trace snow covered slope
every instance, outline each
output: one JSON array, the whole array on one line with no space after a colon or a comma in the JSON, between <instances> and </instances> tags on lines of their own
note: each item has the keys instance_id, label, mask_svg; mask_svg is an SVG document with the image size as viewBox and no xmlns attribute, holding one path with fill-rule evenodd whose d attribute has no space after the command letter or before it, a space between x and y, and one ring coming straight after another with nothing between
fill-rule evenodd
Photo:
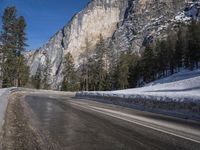
<instances>
[{"instance_id":1,"label":"snow covered slope","mask_svg":"<svg viewBox=\"0 0 200 150\"><path fill-rule=\"evenodd\" d=\"M132 89L113 91L109 91L95 92L97 91L89 92L82 92L76 93L77 97L85 98L90 98L91 100L95 100L107 103L111 103L128 107L159 113L176 116L180 117L200 120L200 70L190 71L185 70L181 72L160 80L158 80L147 85L145 87Z\"/></svg>"},{"instance_id":2,"label":"snow covered slope","mask_svg":"<svg viewBox=\"0 0 200 150\"><path fill-rule=\"evenodd\" d=\"M200 70L190 71L185 70L181 72L173 75L169 77L156 81L149 84L144 87L140 88L131 89L115 91L97 92L84 92L85 94L94 95L98 95L111 96L125 98L145 98L157 100L165 100L184 101L194 101L200 103Z\"/></svg>"}]
</instances>

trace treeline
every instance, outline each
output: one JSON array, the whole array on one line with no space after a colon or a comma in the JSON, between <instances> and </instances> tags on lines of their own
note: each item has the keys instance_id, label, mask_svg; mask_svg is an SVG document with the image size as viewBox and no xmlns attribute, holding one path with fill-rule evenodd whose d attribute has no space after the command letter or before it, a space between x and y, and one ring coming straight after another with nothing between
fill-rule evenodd
<instances>
[{"instance_id":1,"label":"treeline","mask_svg":"<svg viewBox=\"0 0 200 150\"><path fill-rule=\"evenodd\" d=\"M0 82L0 87L24 86L27 84L29 77L29 69L27 65L26 67L25 59L22 53L25 51L25 47L27 46L26 41L27 40L25 31L26 25L26 24L25 20L23 16L17 16L17 12L15 7L7 7L4 12L2 19L3 24L2 25L2 30L0 34Z\"/></svg>"},{"instance_id":2,"label":"treeline","mask_svg":"<svg viewBox=\"0 0 200 150\"><path fill-rule=\"evenodd\" d=\"M48 54L44 53L45 58L43 66L42 64L39 65L37 70L35 74L36 75L31 76L30 79L29 85L31 88L42 89L50 90L51 88L51 81L52 83L51 79L52 65L50 58Z\"/></svg>"},{"instance_id":3,"label":"treeline","mask_svg":"<svg viewBox=\"0 0 200 150\"><path fill-rule=\"evenodd\" d=\"M175 72L179 72L181 68L186 68L192 70L199 67L200 57L200 26L199 22L192 22L190 25L186 26L183 25L179 27L178 32L169 32L169 34L166 40L161 40L156 42L156 44L152 45L147 45L145 50L141 57L140 63L139 61L140 67L141 77L143 77L143 81L147 83L156 79L157 79L174 74Z\"/></svg>"},{"instance_id":4,"label":"treeline","mask_svg":"<svg viewBox=\"0 0 200 150\"><path fill-rule=\"evenodd\" d=\"M113 90L124 89L134 87L137 85L137 80L139 77L139 75L137 71L140 58L138 54L134 53L133 54L131 49L127 51L123 52L120 52L114 49L114 45L112 44L106 45L106 41L103 39L101 35L100 36L99 41L97 45L94 53L87 50L86 51L84 55L82 55L82 60L83 60L79 68L78 72L79 76L80 90L89 91L98 91ZM86 44L86 49L89 49L89 44ZM86 43L90 43L87 40Z\"/></svg>"},{"instance_id":5,"label":"treeline","mask_svg":"<svg viewBox=\"0 0 200 150\"><path fill-rule=\"evenodd\" d=\"M106 45L104 40L100 34L99 43L96 46L95 53L90 51L89 45L90 45L88 40L86 40L86 51L82 54L81 58L82 62L77 70L74 68L73 59L69 52L65 58L65 59L67 65L63 73L65 75L63 83L62 90L76 90L93 91L116 90L121 89L132 88L143 85L152 81L158 79L168 76L180 71L180 69L185 68L192 70L199 67L200 57L200 24L197 22L193 22L189 25L182 25L178 28L176 32L174 31L169 32L168 37L162 40L157 40L155 43L147 44L143 52L139 54L137 53L133 53L132 49L122 52L115 50L113 44Z\"/></svg>"}]
</instances>

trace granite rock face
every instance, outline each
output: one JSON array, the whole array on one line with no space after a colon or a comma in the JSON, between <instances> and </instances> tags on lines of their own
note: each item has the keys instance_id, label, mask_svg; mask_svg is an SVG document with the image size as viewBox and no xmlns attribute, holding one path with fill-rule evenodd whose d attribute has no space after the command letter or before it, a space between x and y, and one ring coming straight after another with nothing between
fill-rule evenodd
<instances>
[{"instance_id":1,"label":"granite rock face","mask_svg":"<svg viewBox=\"0 0 200 150\"><path fill-rule=\"evenodd\" d=\"M155 37L157 37L165 31L172 22L171 20L173 19L175 15L183 9L185 3L184 0L137 0L133 1L129 1L129 5L128 7L122 24L117 31L116 31L114 35L114 39L113 39L115 43L114 45L118 44L118 49L122 50L126 50L130 47L133 47L134 50L139 52L143 45L144 47L145 43L147 43L152 41Z\"/></svg>"},{"instance_id":2,"label":"granite rock face","mask_svg":"<svg viewBox=\"0 0 200 150\"><path fill-rule=\"evenodd\" d=\"M116 50L124 51L129 49L131 47L134 51L139 52L142 50L146 43L151 42L158 38L163 38L166 34L169 28L173 27L177 24L184 22L187 22L193 18L197 19L199 15L199 0L194 0L189 3L185 0L91 0L91 2L80 12L74 16L68 24L59 31L45 44L40 48L28 55L28 64L30 67L31 75L35 75L38 68L42 70L45 66L45 62L47 57L51 60L51 73L49 82L51 85L52 89L59 89L59 86L62 81L63 56L68 52L70 52L74 58L76 66L78 66L80 62L80 55L86 50L86 40L92 50L98 42L100 34L115 46Z\"/></svg>"},{"instance_id":3,"label":"granite rock face","mask_svg":"<svg viewBox=\"0 0 200 150\"><path fill-rule=\"evenodd\" d=\"M79 62L79 58L80 54L84 52L86 45L86 40L88 41L91 48L95 46L99 39L100 33L105 39L112 36L117 27L118 21L123 20L124 14L129 0L92 0L86 7L86 8L74 16L69 23L54 35L49 41L36 51L30 58L29 56L28 62L31 71L31 75L35 75L38 68L44 68L46 57L48 57L51 61L52 73L51 71L50 83L53 89L58 89L59 85L62 80L62 64L64 55L68 52L70 52L74 58L76 64L77 66Z\"/></svg>"}]
</instances>

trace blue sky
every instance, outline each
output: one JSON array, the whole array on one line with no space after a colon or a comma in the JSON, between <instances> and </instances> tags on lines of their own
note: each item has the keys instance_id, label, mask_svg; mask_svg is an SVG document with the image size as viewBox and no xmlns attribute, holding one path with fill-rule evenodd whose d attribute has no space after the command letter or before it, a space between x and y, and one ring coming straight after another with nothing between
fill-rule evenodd
<instances>
[{"instance_id":1,"label":"blue sky","mask_svg":"<svg viewBox=\"0 0 200 150\"><path fill-rule=\"evenodd\" d=\"M18 15L23 15L26 19L27 24L27 28L26 30L28 39L27 44L30 46L26 48L29 49L34 49L39 48L43 44L60 29L65 25L66 25L73 15L83 9L87 4L90 0L0 0L0 16L4 15L3 14L4 8L7 6L15 6L17 7ZM1 30L2 20L0 17L0 28Z\"/></svg>"}]
</instances>

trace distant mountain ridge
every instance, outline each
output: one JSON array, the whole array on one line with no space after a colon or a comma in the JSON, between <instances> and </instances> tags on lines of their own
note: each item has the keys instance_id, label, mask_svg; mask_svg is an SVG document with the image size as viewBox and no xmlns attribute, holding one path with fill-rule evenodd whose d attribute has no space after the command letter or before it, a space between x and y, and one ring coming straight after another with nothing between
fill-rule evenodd
<instances>
[{"instance_id":1,"label":"distant mountain ridge","mask_svg":"<svg viewBox=\"0 0 200 150\"><path fill-rule=\"evenodd\" d=\"M53 89L59 89L60 84L62 81L63 60L64 56L67 52L70 52L74 58L76 66L78 66L80 61L79 57L86 50L86 42L88 42L92 51L99 40L99 35L101 34L107 43L107 45L112 44L115 51L125 51L131 48L137 52L141 51L147 43L155 41L158 38L165 38L169 28L173 30L179 23L186 23L192 19L199 19L200 17L199 8L200 4L199 0L188 1L180 0L181 1L173 0L102 0L92 0L82 11L75 15L67 25L59 31L45 44L34 52L28 55L28 64L30 67L31 75L35 75L38 68L43 69L45 65L45 61L47 57L50 59L51 67L51 80L49 83Z\"/></svg>"}]
</instances>

